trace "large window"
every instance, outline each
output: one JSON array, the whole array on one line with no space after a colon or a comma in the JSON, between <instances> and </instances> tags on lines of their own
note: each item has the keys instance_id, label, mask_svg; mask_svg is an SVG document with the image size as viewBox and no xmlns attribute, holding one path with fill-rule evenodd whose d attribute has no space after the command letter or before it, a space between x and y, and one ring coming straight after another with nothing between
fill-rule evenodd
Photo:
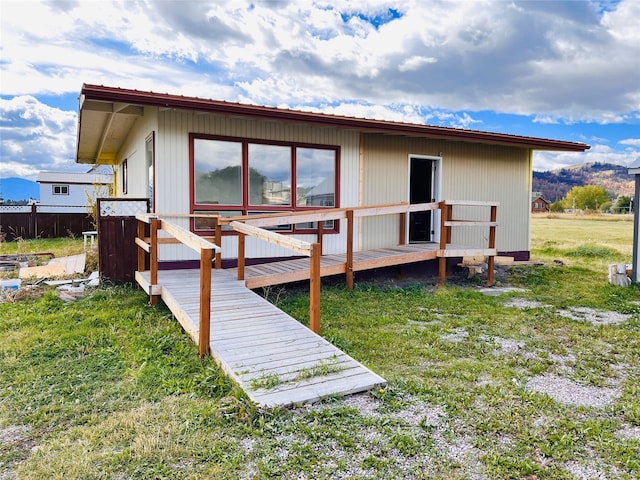
<instances>
[{"instance_id":1,"label":"large window","mask_svg":"<svg viewBox=\"0 0 640 480\"><path fill-rule=\"evenodd\" d=\"M215 212L225 216L245 215L286 211L295 211L337 206L339 147L332 147L302 144L272 143L223 137L203 136L193 134L191 138L191 173L192 191L191 206L194 213ZM295 227L284 225L276 229L283 230L309 231L315 229L315 225L306 224ZM205 220L199 220L193 223L196 231L211 231L210 223ZM329 222L324 228L334 229L333 222Z\"/></svg>"}]
</instances>

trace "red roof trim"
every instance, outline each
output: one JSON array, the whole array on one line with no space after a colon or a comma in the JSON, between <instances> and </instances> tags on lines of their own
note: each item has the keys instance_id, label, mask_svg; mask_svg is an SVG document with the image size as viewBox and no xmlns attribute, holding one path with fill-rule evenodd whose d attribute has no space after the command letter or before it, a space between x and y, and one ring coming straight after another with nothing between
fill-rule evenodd
<instances>
[{"instance_id":1,"label":"red roof trim","mask_svg":"<svg viewBox=\"0 0 640 480\"><path fill-rule=\"evenodd\" d=\"M591 147L582 143L514 135L427 125L368 119L269 107L199 98L94 85L84 84L81 93L87 99L100 101L119 102L142 105L182 109L250 117L353 129L362 131L443 139L507 145L547 150L583 152Z\"/></svg>"}]
</instances>

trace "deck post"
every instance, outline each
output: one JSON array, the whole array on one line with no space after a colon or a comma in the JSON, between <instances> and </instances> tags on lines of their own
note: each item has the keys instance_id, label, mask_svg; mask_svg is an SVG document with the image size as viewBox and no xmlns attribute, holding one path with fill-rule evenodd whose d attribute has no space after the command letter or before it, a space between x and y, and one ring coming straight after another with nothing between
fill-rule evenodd
<instances>
[{"instance_id":1,"label":"deck post","mask_svg":"<svg viewBox=\"0 0 640 480\"><path fill-rule=\"evenodd\" d=\"M446 250L447 240L447 228L445 224L448 219L449 206L444 202L440 202L441 213L440 216L440 250ZM438 260L439 260L439 278L438 285L442 287L445 283L446 278L446 274L447 258L444 256L440 256Z\"/></svg>"},{"instance_id":2,"label":"deck post","mask_svg":"<svg viewBox=\"0 0 640 480\"><path fill-rule=\"evenodd\" d=\"M213 256L212 248L202 248L200 254L200 309L199 322L199 340L198 344L199 352L201 359L210 353L210 313L211 291L211 267Z\"/></svg>"},{"instance_id":3,"label":"deck post","mask_svg":"<svg viewBox=\"0 0 640 480\"><path fill-rule=\"evenodd\" d=\"M137 258L137 271L141 272L145 271L145 251L140 247L138 247ZM144 240L145 236L145 224L142 220L138 220L137 229L137 236L140 240Z\"/></svg>"},{"instance_id":4,"label":"deck post","mask_svg":"<svg viewBox=\"0 0 640 480\"><path fill-rule=\"evenodd\" d=\"M158 231L161 227L161 220L157 218L153 217L150 220L150 288L153 288L158 282ZM150 303L153 305L157 304L158 295L150 295Z\"/></svg>"},{"instance_id":5,"label":"deck post","mask_svg":"<svg viewBox=\"0 0 640 480\"><path fill-rule=\"evenodd\" d=\"M399 216L400 223L399 228L399 245L405 245L407 242L406 232L407 214L406 212L402 212Z\"/></svg>"},{"instance_id":6,"label":"deck post","mask_svg":"<svg viewBox=\"0 0 640 480\"><path fill-rule=\"evenodd\" d=\"M347 225L347 238L346 261L346 277L347 287L349 290L353 289L353 248L354 226L354 211L350 209L346 211Z\"/></svg>"},{"instance_id":7,"label":"deck post","mask_svg":"<svg viewBox=\"0 0 640 480\"><path fill-rule=\"evenodd\" d=\"M310 329L314 332L318 334L320 333L320 299L321 283L320 272L321 244L319 243L315 243L311 245L310 268L310 321Z\"/></svg>"},{"instance_id":8,"label":"deck post","mask_svg":"<svg viewBox=\"0 0 640 480\"><path fill-rule=\"evenodd\" d=\"M318 221L317 224L317 241L320 245L320 250L322 255L323 238L323 234L324 222L322 221Z\"/></svg>"},{"instance_id":9,"label":"deck post","mask_svg":"<svg viewBox=\"0 0 640 480\"><path fill-rule=\"evenodd\" d=\"M492 224L489 231L489 248L491 249L495 248L496 230L495 223L497 219L497 206L493 205L491 206L490 221ZM489 254L488 259L487 286L492 286L494 283L494 256Z\"/></svg>"},{"instance_id":10,"label":"deck post","mask_svg":"<svg viewBox=\"0 0 640 480\"><path fill-rule=\"evenodd\" d=\"M218 217L214 217L215 239L215 244L222 248L222 228ZM221 256L221 250L217 250L215 254L215 269L222 269Z\"/></svg>"},{"instance_id":11,"label":"deck post","mask_svg":"<svg viewBox=\"0 0 640 480\"><path fill-rule=\"evenodd\" d=\"M238 248L237 271L237 280L245 280L245 244L246 236L244 233L238 232Z\"/></svg>"}]
</instances>

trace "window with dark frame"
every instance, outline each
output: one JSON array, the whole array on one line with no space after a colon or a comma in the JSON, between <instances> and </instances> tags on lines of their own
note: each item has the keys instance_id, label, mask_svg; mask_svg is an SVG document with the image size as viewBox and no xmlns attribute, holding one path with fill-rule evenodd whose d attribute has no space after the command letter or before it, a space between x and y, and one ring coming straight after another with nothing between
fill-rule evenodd
<instances>
[{"instance_id":1,"label":"window with dark frame","mask_svg":"<svg viewBox=\"0 0 640 480\"><path fill-rule=\"evenodd\" d=\"M331 146L280 142L191 134L190 138L191 192L191 212L196 213L214 213L223 216L230 216L311 210L338 206L338 178L340 150L338 146ZM315 222L295 225L279 225L272 230L303 233L314 232L317 228ZM192 227L196 233L211 233L211 222L204 218L194 219ZM323 224L326 233L336 232L337 224L332 221L328 221Z\"/></svg>"},{"instance_id":2,"label":"window with dark frame","mask_svg":"<svg viewBox=\"0 0 640 480\"><path fill-rule=\"evenodd\" d=\"M52 185L52 191L53 195L69 195L69 185Z\"/></svg>"}]
</instances>

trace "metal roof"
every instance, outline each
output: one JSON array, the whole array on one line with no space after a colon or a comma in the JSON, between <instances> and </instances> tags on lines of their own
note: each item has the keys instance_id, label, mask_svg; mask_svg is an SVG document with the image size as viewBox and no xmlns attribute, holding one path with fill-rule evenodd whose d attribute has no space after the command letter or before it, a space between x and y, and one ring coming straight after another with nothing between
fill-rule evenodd
<instances>
[{"instance_id":1,"label":"metal roof","mask_svg":"<svg viewBox=\"0 0 640 480\"><path fill-rule=\"evenodd\" d=\"M237 103L162 93L151 92L87 84L83 84L80 97L78 136L76 162L81 163L113 163L120 148L137 118L143 115L146 106L170 109L176 109L288 122L355 130L365 133L377 133L509 146L545 150L583 152L591 147L583 143L455 128L352 117L296 110Z\"/></svg>"}]
</instances>

